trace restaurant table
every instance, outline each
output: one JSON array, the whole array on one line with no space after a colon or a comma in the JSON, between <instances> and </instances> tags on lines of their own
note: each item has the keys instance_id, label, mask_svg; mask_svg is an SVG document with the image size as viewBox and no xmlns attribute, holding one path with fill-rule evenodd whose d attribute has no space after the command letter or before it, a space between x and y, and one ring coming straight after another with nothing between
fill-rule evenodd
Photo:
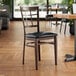
<instances>
[{"instance_id":1,"label":"restaurant table","mask_svg":"<svg viewBox=\"0 0 76 76\"><path fill-rule=\"evenodd\" d=\"M64 60L68 62L69 61L76 61L76 14L53 14L53 17L62 18L69 19L73 19L74 21L75 28L74 29L75 33L75 37L74 40L75 38L74 42L75 40L74 45L74 56L70 55L71 54L66 54L66 59Z\"/></svg>"}]
</instances>

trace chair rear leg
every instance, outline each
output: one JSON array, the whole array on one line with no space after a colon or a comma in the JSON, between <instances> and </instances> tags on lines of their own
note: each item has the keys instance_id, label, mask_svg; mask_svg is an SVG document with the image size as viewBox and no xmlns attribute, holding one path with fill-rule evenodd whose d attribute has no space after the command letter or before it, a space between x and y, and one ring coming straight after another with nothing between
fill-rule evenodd
<instances>
[{"instance_id":1,"label":"chair rear leg","mask_svg":"<svg viewBox=\"0 0 76 76\"><path fill-rule=\"evenodd\" d=\"M60 33L61 33L62 27L62 23L64 22L61 21L60 29Z\"/></svg>"},{"instance_id":2,"label":"chair rear leg","mask_svg":"<svg viewBox=\"0 0 76 76\"><path fill-rule=\"evenodd\" d=\"M66 32L67 23L65 23L64 35Z\"/></svg>"},{"instance_id":3,"label":"chair rear leg","mask_svg":"<svg viewBox=\"0 0 76 76\"><path fill-rule=\"evenodd\" d=\"M41 61L41 57L40 50L40 45L38 45L38 49L39 61ZM40 41L37 42L40 43Z\"/></svg>"},{"instance_id":4,"label":"chair rear leg","mask_svg":"<svg viewBox=\"0 0 76 76\"><path fill-rule=\"evenodd\" d=\"M38 51L39 57L39 61L41 61L40 49L40 45L38 45Z\"/></svg>"},{"instance_id":5,"label":"chair rear leg","mask_svg":"<svg viewBox=\"0 0 76 76\"><path fill-rule=\"evenodd\" d=\"M52 22L53 21L49 20L49 27L51 23L51 28L52 26Z\"/></svg>"},{"instance_id":6,"label":"chair rear leg","mask_svg":"<svg viewBox=\"0 0 76 76\"><path fill-rule=\"evenodd\" d=\"M48 20L46 18L45 23L45 29L44 32L47 28L47 26Z\"/></svg>"},{"instance_id":7,"label":"chair rear leg","mask_svg":"<svg viewBox=\"0 0 76 76\"><path fill-rule=\"evenodd\" d=\"M54 48L55 60L55 65L57 65L57 37L55 35L54 40Z\"/></svg>"}]
</instances>

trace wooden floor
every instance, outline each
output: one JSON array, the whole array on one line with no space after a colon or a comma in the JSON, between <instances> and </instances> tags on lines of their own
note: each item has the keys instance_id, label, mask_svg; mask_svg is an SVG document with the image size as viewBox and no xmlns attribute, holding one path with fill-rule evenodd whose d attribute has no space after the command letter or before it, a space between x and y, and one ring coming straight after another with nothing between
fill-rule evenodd
<instances>
[{"instance_id":1,"label":"wooden floor","mask_svg":"<svg viewBox=\"0 0 76 76\"><path fill-rule=\"evenodd\" d=\"M39 69L37 72L35 69L34 51L34 49L32 48L26 47L26 50L25 63L26 64L22 65L22 54L23 50L22 52L23 42L23 32L22 28L23 30L22 23L19 21L11 21L9 27L9 29L7 30L1 31L0 38L0 76L76 76L76 61L68 62L64 62L65 56L65 54L72 54L73 56L74 52L74 38L72 35L71 37L68 31L67 32L65 36L62 31L61 35L59 32L59 25L56 27L55 25L51 27L47 22L47 24L45 27L45 23L44 21L40 22L40 26L41 30L46 31L44 30L49 31L57 32L58 34L58 58L57 62L58 60L58 64L59 65L55 66L54 61L54 56L53 45L42 45L41 48L41 61L39 63Z\"/></svg>"}]
</instances>

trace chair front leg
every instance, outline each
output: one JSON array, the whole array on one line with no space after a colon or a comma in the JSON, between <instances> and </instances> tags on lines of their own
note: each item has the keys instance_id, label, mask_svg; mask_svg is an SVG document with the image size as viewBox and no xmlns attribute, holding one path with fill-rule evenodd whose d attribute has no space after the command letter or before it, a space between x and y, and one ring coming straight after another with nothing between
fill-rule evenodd
<instances>
[{"instance_id":1,"label":"chair front leg","mask_svg":"<svg viewBox=\"0 0 76 76\"><path fill-rule=\"evenodd\" d=\"M38 49L39 61L41 61L41 57L40 50L40 45L38 45ZM37 42L40 43L40 41Z\"/></svg>"},{"instance_id":2,"label":"chair front leg","mask_svg":"<svg viewBox=\"0 0 76 76\"><path fill-rule=\"evenodd\" d=\"M55 65L57 65L57 36L55 36L54 39L54 48L55 60Z\"/></svg>"},{"instance_id":3,"label":"chair front leg","mask_svg":"<svg viewBox=\"0 0 76 76\"><path fill-rule=\"evenodd\" d=\"M38 39L35 39L35 65L37 71L38 69Z\"/></svg>"}]
</instances>

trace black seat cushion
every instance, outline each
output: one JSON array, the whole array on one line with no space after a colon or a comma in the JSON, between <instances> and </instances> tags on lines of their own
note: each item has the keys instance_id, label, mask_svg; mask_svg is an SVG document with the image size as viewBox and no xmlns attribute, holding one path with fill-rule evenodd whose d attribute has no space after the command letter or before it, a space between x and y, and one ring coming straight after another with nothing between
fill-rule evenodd
<instances>
[{"instance_id":1,"label":"black seat cushion","mask_svg":"<svg viewBox=\"0 0 76 76\"><path fill-rule=\"evenodd\" d=\"M58 35L56 33L46 32L33 32L35 33L30 33L26 34L26 37L29 38L40 38L53 37Z\"/></svg>"}]
</instances>

